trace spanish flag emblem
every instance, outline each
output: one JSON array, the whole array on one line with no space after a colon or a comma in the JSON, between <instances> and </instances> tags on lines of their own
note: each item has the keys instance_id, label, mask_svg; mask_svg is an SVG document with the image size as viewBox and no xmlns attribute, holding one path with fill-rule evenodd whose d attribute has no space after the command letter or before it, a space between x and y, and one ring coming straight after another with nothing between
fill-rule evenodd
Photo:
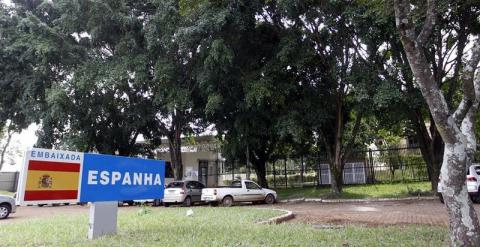
<instances>
[{"instance_id":1,"label":"spanish flag emblem","mask_svg":"<svg viewBox=\"0 0 480 247\"><path fill-rule=\"evenodd\" d=\"M55 162L51 161L29 160L28 165L24 201L60 200L76 200L78 197L78 190L80 171L80 163Z\"/></svg>"}]
</instances>

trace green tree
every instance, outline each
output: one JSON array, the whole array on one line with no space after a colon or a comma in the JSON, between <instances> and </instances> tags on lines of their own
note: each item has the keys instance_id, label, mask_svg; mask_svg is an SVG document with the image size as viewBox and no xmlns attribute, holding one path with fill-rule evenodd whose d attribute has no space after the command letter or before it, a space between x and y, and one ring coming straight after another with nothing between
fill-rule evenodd
<instances>
[{"instance_id":1,"label":"green tree","mask_svg":"<svg viewBox=\"0 0 480 247\"><path fill-rule=\"evenodd\" d=\"M477 215L468 196L467 189L465 185L465 168L473 161L473 154L476 148L476 140L474 136L474 118L480 96L477 92L479 77L474 78L476 69L480 60L480 39L475 40L471 53L471 57L463 62L461 69L462 94L461 102L452 111L446 101L446 96L440 88L435 78L435 68L431 69L426 51L432 33L436 31L437 15L440 5L434 0L427 1L425 11L423 24L417 32L415 25L415 16L411 4L408 0L394 0L394 6L397 26L403 47L409 62L410 67L419 88L429 107L430 111L445 144L444 158L441 170L441 177L440 185L450 219L450 237L452 246L476 246L480 244L479 225Z\"/></svg>"},{"instance_id":2,"label":"green tree","mask_svg":"<svg viewBox=\"0 0 480 247\"><path fill-rule=\"evenodd\" d=\"M408 127L416 138L425 161L433 190L436 191L443 157L444 144L435 122L419 89L415 85L414 79L410 69L406 53L404 51L394 24L394 14L391 2L377 1L360 1L368 7L365 14L372 15L372 19L376 20L368 32L359 33L364 38L376 38L385 42L385 47L375 66L381 75L394 83L396 90L402 94L399 101L390 103L392 109L383 111L384 116L394 116L385 120L395 122L395 118L408 120ZM477 12L470 1L443 1L439 4L440 12L449 14L438 15L436 28L432 33L425 52L428 61L433 69L435 81L444 93L447 104L452 108L459 102L458 92L461 81L462 58L466 51L466 42L468 38L478 28L475 19ZM423 13L418 9L413 15L422 19ZM380 34L376 37L372 37L372 34Z\"/></svg>"},{"instance_id":3,"label":"green tree","mask_svg":"<svg viewBox=\"0 0 480 247\"><path fill-rule=\"evenodd\" d=\"M59 15L51 2L37 1L13 1L14 5L7 5L0 4L0 111L0 126L10 120L9 129L16 132L27 127L32 122L39 122L43 119L46 107L45 92L55 82L64 80L67 75L63 72L79 58L78 52L72 52L74 49L72 39L69 35L62 35L53 28L53 22Z\"/></svg>"},{"instance_id":4,"label":"green tree","mask_svg":"<svg viewBox=\"0 0 480 247\"><path fill-rule=\"evenodd\" d=\"M143 35L143 21L140 17L150 10L145 2L136 2L137 6L130 2L88 2L59 1L52 4L52 8L59 14L52 23L52 30L56 31L56 35L63 38L73 45L69 52L80 58L71 66L62 68L58 73L68 75L62 80L52 82L46 93L45 100L46 104L45 114L42 118L42 127L38 145L48 147L53 145L69 149L124 155L128 156L144 153L145 146L141 146L136 143L138 136L146 131L147 126L152 124L151 111L151 99L144 96L149 94L149 72L147 51ZM68 60L58 57L59 64L68 64Z\"/></svg>"},{"instance_id":5,"label":"green tree","mask_svg":"<svg viewBox=\"0 0 480 247\"><path fill-rule=\"evenodd\" d=\"M212 10L225 13L224 21L212 36L214 38L209 46L204 62L200 85L206 97L205 113L208 120L214 123L224 144L223 149L225 155L230 159L245 160L248 148L249 159L258 177L258 181L262 187L268 187L266 176L266 162L274 159L273 154L279 140L279 136L276 127L279 122L279 117L283 115L289 103L287 99L293 96L288 96L292 91L290 76L283 70L285 66L278 60L274 59L275 52L279 49L279 34L268 24L257 23L256 14L262 12L262 1L237 1L210 6Z\"/></svg>"},{"instance_id":6,"label":"green tree","mask_svg":"<svg viewBox=\"0 0 480 247\"><path fill-rule=\"evenodd\" d=\"M154 62L152 69L154 70L153 79L154 85L152 89L152 105L154 109L154 118L158 124L151 131L149 137L154 139L159 136L167 136L172 164L176 179L183 179L183 165L181 151L182 141L182 135L190 135L202 130L205 125L200 118L203 114L204 96L200 93L199 84L199 77L203 64L203 59L210 42L209 35L223 18L223 12L212 12L205 1L199 1L191 5L185 1L153 1L157 11L151 17L146 27L145 37L148 43L148 48Z\"/></svg>"},{"instance_id":7,"label":"green tree","mask_svg":"<svg viewBox=\"0 0 480 247\"><path fill-rule=\"evenodd\" d=\"M364 144L359 136L362 131L362 119L371 113L378 95L385 97L388 87L388 83L378 77L378 73L371 69L371 63L374 59L381 44L380 42L366 42L358 38L357 33L363 31L358 23L372 20L364 20L358 5L339 2L312 2L270 2L268 9L263 15L263 20L269 23L278 29L289 30L293 35L285 45L282 55L290 54L284 58L288 59L285 67L295 76L294 83L300 85L301 98L298 99L303 109L299 111L292 127L297 126L308 129L308 133L314 138L318 149L325 152L330 166L331 174L331 191L336 194L341 193L343 181L343 167L355 148L363 148Z\"/></svg>"}]
</instances>

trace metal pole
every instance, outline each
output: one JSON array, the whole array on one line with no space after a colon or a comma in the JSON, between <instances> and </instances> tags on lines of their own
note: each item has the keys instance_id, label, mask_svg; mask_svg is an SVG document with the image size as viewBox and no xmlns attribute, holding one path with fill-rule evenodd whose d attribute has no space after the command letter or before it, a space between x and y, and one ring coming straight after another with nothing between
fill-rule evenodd
<instances>
[{"instance_id":1,"label":"metal pole","mask_svg":"<svg viewBox=\"0 0 480 247\"><path fill-rule=\"evenodd\" d=\"M246 156L247 160L246 158L247 162L246 164L247 168L247 179L250 179L250 167L249 163L250 165L249 156L249 146L247 142L247 149L246 154L247 158Z\"/></svg>"},{"instance_id":2,"label":"metal pole","mask_svg":"<svg viewBox=\"0 0 480 247\"><path fill-rule=\"evenodd\" d=\"M235 165L234 167L235 161L235 159L232 163L232 181L236 180L235 179L234 173Z\"/></svg>"},{"instance_id":3,"label":"metal pole","mask_svg":"<svg viewBox=\"0 0 480 247\"><path fill-rule=\"evenodd\" d=\"M374 183L375 179L375 172L373 160L372 150L370 148L369 151L369 159L371 175L370 182L373 183Z\"/></svg>"},{"instance_id":4,"label":"metal pole","mask_svg":"<svg viewBox=\"0 0 480 247\"><path fill-rule=\"evenodd\" d=\"M275 165L276 161L274 161L273 164L273 176L274 188L276 188L276 174Z\"/></svg>"},{"instance_id":5,"label":"metal pole","mask_svg":"<svg viewBox=\"0 0 480 247\"><path fill-rule=\"evenodd\" d=\"M220 164L218 157L217 158L215 162L216 163L215 168L215 186L218 186L219 174L219 162Z\"/></svg>"},{"instance_id":6,"label":"metal pole","mask_svg":"<svg viewBox=\"0 0 480 247\"><path fill-rule=\"evenodd\" d=\"M320 161L320 157L318 154L317 161L317 176L316 183L318 188L321 183L322 185L321 176L321 170Z\"/></svg>"},{"instance_id":7,"label":"metal pole","mask_svg":"<svg viewBox=\"0 0 480 247\"><path fill-rule=\"evenodd\" d=\"M287 174L287 160L288 159L284 158L284 166L285 182L285 188L289 187L288 186L288 182L287 179L288 181Z\"/></svg>"},{"instance_id":8,"label":"metal pole","mask_svg":"<svg viewBox=\"0 0 480 247\"><path fill-rule=\"evenodd\" d=\"M303 155L301 155L301 182L303 188L304 182L304 162Z\"/></svg>"}]
</instances>

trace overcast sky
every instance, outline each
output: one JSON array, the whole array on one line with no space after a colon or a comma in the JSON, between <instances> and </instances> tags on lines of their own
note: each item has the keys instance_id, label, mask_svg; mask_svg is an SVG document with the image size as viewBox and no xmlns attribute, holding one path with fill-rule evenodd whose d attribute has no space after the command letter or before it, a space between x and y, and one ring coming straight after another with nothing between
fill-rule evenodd
<instances>
[{"instance_id":1,"label":"overcast sky","mask_svg":"<svg viewBox=\"0 0 480 247\"><path fill-rule=\"evenodd\" d=\"M17 133L12 136L12 139L11 144L12 142L11 148L18 148L21 154L17 157L15 157L15 165L5 164L2 169L2 173L4 171L20 171L21 165L22 165L23 157L24 154L27 149L33 147L37 140L37 135L36 137L35 133L38 128L38 126L34 124L31 124L28 128L22 131L21 133Z\"/></svg>"}]
</instances>

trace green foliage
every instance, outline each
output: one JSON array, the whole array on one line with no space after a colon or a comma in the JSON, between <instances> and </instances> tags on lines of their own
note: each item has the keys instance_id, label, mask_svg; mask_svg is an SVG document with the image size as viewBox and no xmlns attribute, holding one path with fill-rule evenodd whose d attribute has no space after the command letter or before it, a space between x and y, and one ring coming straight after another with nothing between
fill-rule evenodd
<instances>
[{"instance_id":1,"label":"green foliage","mask_svg":"<svg viewBox=\"0 0 480 247\"><path fill-rule=\"evenodd\" d=\"M378 184L356 185L346 185L340 198L349 199L385 198L401 198L420 195L425 195L430 196L431 194L429 182L414 182L410 183L398 183ZM311 188L280 188L276 189L280 200L303 198L328 198L330 191L327 187L321 188L317 188L313 187ZM418 194L412 194L416 192Z\"/></svg>"},{"instance_id":2,"label":"green foliage","mask_svg":"<svg viewBox=\"0 0 480 247\"><path fill-rule=\"evenodd\" d=\"M423 98L415 84L396 31L392 2L357 0L348 3L337 1L227 1L161 0L77 1L60 0L56 1L16 1L14 6L0 6L0 127L10 120L17 131L33 122L40 123L38 146L127 155L150 154L166 136L177 147L181 145L180 135L187 136L190 144L192 137L213 123L223 144L223 154L227 159L252 162L260 182L272 182L264 175L265 164L283 157L339 150L342 156L352 149L363 149L367 143L383 141L382 145L397 145L401 136L411 135L430 117ZM479 33L478 10L472 1L440 1L439 9L452 14L439 16L440 33L434 32L432 40L441 41L428 44L427 57L434 68L437 52L457 49L462 33L468 35ZM446 99L450 106L457 106L459 94L457 64L437 82L445 92L453 92ZM420 27L423 20L424 2L415 2L414 18ZM140 134L147 140L141 146L135 141ZM355 119L360 119L357 134Z\"/></svg>"}]
</instances>

